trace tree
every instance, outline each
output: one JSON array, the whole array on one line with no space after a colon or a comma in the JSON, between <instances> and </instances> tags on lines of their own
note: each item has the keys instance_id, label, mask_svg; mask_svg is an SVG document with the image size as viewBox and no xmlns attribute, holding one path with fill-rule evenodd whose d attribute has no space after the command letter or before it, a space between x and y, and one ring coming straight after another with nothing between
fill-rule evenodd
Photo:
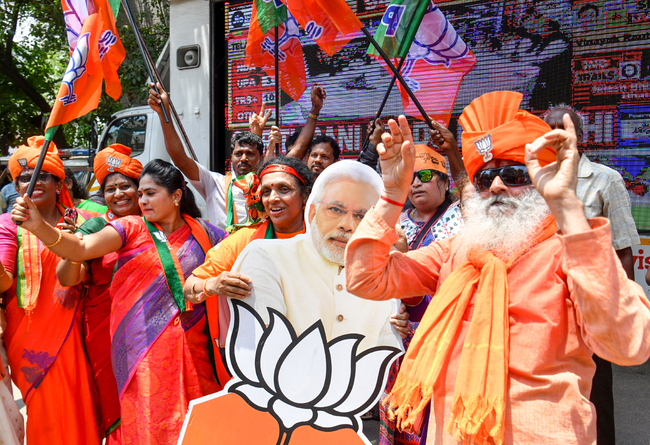
<instances>
[{"instance_id":1,"label":"tree","mask_svg":"<svg viewBox=\"0 0 650 445\"><path fill-rule=\"evenodd\" d=\"M31 135L42 133L69 59L68 45L61 5L59 1L27 0L0 0L0 142L10 146L21 144ZM121 11L117 24L127 55L119 71L123 92L123 98L117 103L103 93L98 109L85 116L65 125L56 133L55 142L60 147L85 145L85 137L93 122L100 116L109 116L119 109L146 103L146 73L133 32ZM139 14L136 20L151 54L155 57L163 47L169 35L168 22L168 4L160 0L131 0Z\"/></svg>"}]
</instances>

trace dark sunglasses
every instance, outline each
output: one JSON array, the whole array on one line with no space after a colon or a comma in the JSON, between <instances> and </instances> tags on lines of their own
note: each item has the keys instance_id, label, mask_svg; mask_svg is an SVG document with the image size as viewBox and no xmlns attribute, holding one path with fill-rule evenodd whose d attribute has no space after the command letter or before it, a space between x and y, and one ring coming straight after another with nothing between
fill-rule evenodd
<instances>
[{"instance_id":1,"label":"dark sunglasses","mask_svg":"<svg viewBox=\"0 0 650 445\"><path fill-rule=\"evenodd\" d=\"M531 184L531 180L528 173L526 166L520 165L511 165L498 168L488 169L482 170L476 173L474 177L474 186L479 191L483 191L489 189L497 176L500 177L503 182L506 186L521 186Z\"/></svg>"},{"instance_id":2,"label":"dark sunglasses","mask_svg":"<svg viewBox=\"0 0 650 445\"><path fill-rule=\"evenodd\" d=\"M421 170L414 172L412 183L414 181L416 177L421 181L419 182L425 183L430 182L433 178L435 174L435 170L429 169L423 169L425 170Z\"/></svg>"},{"instance_id":3,"label":"dark sunglasses","mask_svg":"<svg viewBox=\"0 0 650 445\"><path fill-rule=\"evenodd\" d=\"M36 181L42 184L47 184L51 182L54 176L54 175L48 172L40 172ZM17 177L17 181L22 184L29 184L33 176L29 174L22 174Z\"/></svg>"}]
</instances>

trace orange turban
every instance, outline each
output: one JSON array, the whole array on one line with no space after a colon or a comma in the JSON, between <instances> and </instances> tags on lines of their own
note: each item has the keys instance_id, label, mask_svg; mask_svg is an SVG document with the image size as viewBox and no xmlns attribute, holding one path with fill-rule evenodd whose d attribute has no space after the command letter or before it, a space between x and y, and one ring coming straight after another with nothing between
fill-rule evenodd
<instances>
[{"instance_id":1,"label":"orange turban","mask_svg":"<svg viewBox=\"0 0 650 445\"><path fill-rule=\"evenodd\" d=\"M414 145L415 153L415 160L414 171L418 171L428 169L434 170L442 173L448 176L447 167L447 163L445 157L426 145Z\"/></svg>"},{"instance_id":2,"label":"orange turban","mask_svg":"<svg viewBox=\"0 0 650 445\"><path fill-rule=\"evenodd\" d=\"M522 97L520 93L505 91L500 91L485 94L472 101L465 109L459 120L463 129L462 138L463 159L469 178L473 184L475 174L488 162L492 159L505 159L524 164L525 154L525 145L532 142L539 137L552 130L543 120L519 108ZM545 149L538 155L541 166L546 165L556 160L556 152L550 147Z\"/></svg>"},{"instance_id":3,"label":"orange turban","mask_svg":"<svg viewBox=\"0 0 650 445\"><path fill-rule=\"evenodd\" d=\"M128 177L135 179L139 179L143 167L139 161L130 157L132 149L121 144L112 144L102 150L95 156L94 163L94 172L99 183L102 184L107 176L113 173L120 173Z\"/></svg>"},{"instance_id":4,"label":"orange turban","mask_svg":"<svg viewBox=\"0 0 650 445\"><path fill-rule=\"evenodd\" d=\"M11 174L15 181L25 168L35 168L43 145L45 140L43 136L33 136L27 139L27 145L20 146L12 155L9 160L8 166ZM56 145L52 142L50 142L47 153L45 157L42 169L45 172L51 173L62 181L65 181L65 172L63 162L59 156ZM67 187L62 187L58 200L66 207L74 207L68 192Z\"/></svg>"}]
</instances>

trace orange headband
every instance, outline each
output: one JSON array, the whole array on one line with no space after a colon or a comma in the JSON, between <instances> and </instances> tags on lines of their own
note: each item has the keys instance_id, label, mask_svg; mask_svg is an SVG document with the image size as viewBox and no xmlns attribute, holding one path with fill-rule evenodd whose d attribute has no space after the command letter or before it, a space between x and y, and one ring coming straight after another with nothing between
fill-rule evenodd
<instances>
[{"instance_id":1,"label":"orange headband","mask_svg":"<svg viewBox=\"0 0 650 445\"><path fill-rule=\"evenodd\" d=\"M260 181L264 175L268 173L280 172L287 173L295 177L304 185L306 185L306 181L301 177L295 169L289 166L282 164L270 164L261 171L259 176Z\"/></svg>"}]
</instances>

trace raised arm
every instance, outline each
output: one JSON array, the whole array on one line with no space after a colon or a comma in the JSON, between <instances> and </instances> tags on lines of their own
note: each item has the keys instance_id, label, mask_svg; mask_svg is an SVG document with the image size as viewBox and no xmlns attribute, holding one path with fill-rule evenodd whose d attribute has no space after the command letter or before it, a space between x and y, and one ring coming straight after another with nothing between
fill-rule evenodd
<instances>
[{"instance_id":1,"label":"raised arm","mask_svg":"<svg viewBox=\"0 0 650 445\"><path fill-rule=\"evenodd\" d=\"M269 136L269 142L265 156L263 161L264 163L270 161L275 155L275 149L282 141L282 135L279 128L276 126L272 126Z\"/></svg>"},{"instance_id":2,"label":"raised arm","mask_svg":"<svg viewBox=\"0 0 650 445\"><path fill-rule=\"evenodd\" d=\"M535 187L545 200L564 235L570 235L589 231L591 228L584 213L584 205L577 197L576 192L578 167L580 154L577 149L577 139L573 123L569 115L565 114L563 120L565 129L557 129L547 133L526 146L525 155L525 161L530 176ZM553 147L556 152L556 161L542 167L538 160L538 154L546 147Z\"/></svg>"},{"instance_id":3,"label":"raised arm","mask_svg":"<svg viewBox=\"0 0 650 445\"><path fill-rule=\"evenodd\" d=\"M258 136L262 137L264 128L270 116L271 116L272 110L265 110L266 104L262 103L259 114L254 112L249 118L249 124L250 132Z\"/></svg>"},{"instance_id":4,"label":"raised arm","mask_svg":"<svg viewBox=\"0 0 650 445\"><path fill-rule=\"evenodd\" d=\"M450 131L435 120L431 119L435 129L429 129L429 134L432 142L443 149L449 162L449 165L453 179L456 184L461 184L467 176L467 172L464 165L460 151L458 149L457 142L454 136Z\"/></svg>"},{"instance_id":5,"label":"raised arm","mask_svg":"<svg viewBox=\"0 0 650 445\"><path fill-rule=\"evenodd\" d=\"M159 95L153 88L153 84L150 84L149 97L148 104L159 116L164 136L166 149L171 158L173 163L178 167L187 178L193 181L200 181L199 170L195 161L185 153L185 149L171 119L169 123L165 123L162 113L161 103L164 103L165 107L169 115L169 109L168 96L160 84L156 84L161 92Z\"/></svg>"},{"instance_id":6,"label":"raised arm","mask_svg":"<svg viewBox=\"0 0 650 445\"><path fill-rule=\"evenodd\" d=\"M53 227L43 220L37 208L26 193L22 198L18 197L11 214L14 222L22 221L22 227L32 233L42 241L44 245L61 258L65 258L77 262L98 258L122 248L122 239L118 232L109 225L96 234L89 235L81 239L74 235Z\"/></svg>"},{"instance_id":7,"label":"raised arm","mask_svg":"<svg viewBox=\"0 0 650 445\"><path fill-rule=\"evenodd\" d=\"M323 87L316 84L311 86L311 97L312 107L307 120L305 124L301 130L298 138L291 149L287 154L287 157L291 157L302 160L305 156L311 144L315 131L318 116L322 108L324 99L326 98L326 93Z\"/></svg>"}]
</instances>

